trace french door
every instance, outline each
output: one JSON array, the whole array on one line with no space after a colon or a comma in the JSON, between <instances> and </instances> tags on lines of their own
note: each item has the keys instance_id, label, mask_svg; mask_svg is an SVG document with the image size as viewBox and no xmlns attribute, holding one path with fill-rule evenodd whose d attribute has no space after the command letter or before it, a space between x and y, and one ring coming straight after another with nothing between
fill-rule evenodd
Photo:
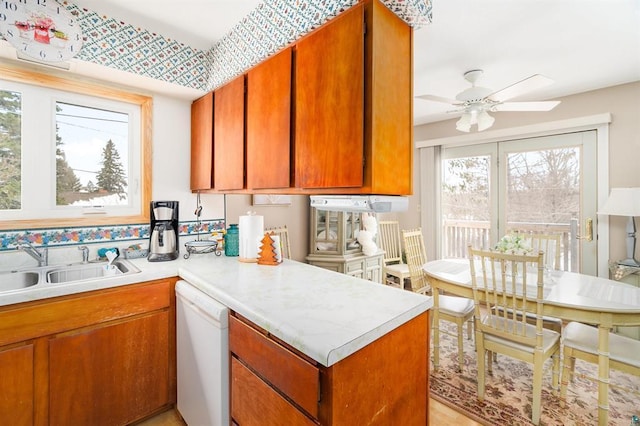
<instances>
[{"instance_id":1,"label":"french door","mask_svg":"<svg viewBox=\"0 0 640 426\"><path fill-rule=\"evenodd\" d=\"M561 269L595 275L597 271L596 242L593 237L596 209L596 131L583 131L574 133L448 148L444 147L441 154L441 248L441 257L466 257L467 244L486 248L493 247L501 236L515 230L532 233L556 233L561 235Z\"/></svg>"}]
</instances>

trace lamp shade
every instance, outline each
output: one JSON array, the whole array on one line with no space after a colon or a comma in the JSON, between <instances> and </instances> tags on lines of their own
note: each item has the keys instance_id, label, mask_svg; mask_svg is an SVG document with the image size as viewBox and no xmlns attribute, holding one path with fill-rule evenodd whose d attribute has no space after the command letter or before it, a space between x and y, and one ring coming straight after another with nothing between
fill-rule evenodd
<instances>
[{"instance_id":1,"label":"lamp shade","mask_svg":"<svg viewBox=\"0 0 640 426\"><path fill-rule=\"evenodd\" d=\"M640 216L640 188L612 188L608 198L606 202L598 212L600 214L622 216Z\"/></svg>"},{"instance_id":2,"label":"lamp shade","mask_svg":"<svg viewBox=\"0 0 640 426\"><path fill-rule=\"evenodd\" d=\"M460 131L466 132L470 131L472 115L468 113L464 113L461 117L457 122L456 125L456 129Z\"/></svg>"},{"instance_id":3,"label":"lamp shade","mask_svg":"<svg viewBox=\"0 0 640 426\"><path fill-rule=\"evenodd\" d=\"M477 123L478 121L478 131L482 131L487 129L491 127L494 123L495 119L489 115L486 111L483 111L478 114Z\"/></svg>"}]
</instances>

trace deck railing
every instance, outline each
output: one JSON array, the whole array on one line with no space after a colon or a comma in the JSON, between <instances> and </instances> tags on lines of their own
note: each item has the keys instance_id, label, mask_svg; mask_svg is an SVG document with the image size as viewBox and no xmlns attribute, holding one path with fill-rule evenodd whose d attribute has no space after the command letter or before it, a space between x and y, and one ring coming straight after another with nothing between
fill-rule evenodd
<instances>
[{"instance_id":1,"label":"deck railing","mask_svg":"<svg viewBox=\"0 0 640 426\"><path fill-rule=\"evenodd\" d=\"M475 247L490 248L492 244L490 233L490 223L486 221L444 220L443 225L443 243L442 258L466 258L468 243ZM562 270L577 271L577 244L572 243L571 234L572 224L530 223L519 222L509 224L509 230L517 230L524 233L561 234L561 249L560 262Z\"/></svg>"}]
</instances>

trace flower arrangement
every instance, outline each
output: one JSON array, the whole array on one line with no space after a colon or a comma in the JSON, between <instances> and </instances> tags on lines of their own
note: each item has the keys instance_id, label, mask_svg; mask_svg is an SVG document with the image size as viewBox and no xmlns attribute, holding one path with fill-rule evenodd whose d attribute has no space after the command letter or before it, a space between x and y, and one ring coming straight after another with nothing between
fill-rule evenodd
<instances>
[{"instance_id":1,"label":"flower arrangement","mask_svg":"<svg viewBox=\"0 0 640 426\"><path fill-rule=\"evenodd\" d=\"M516 234L512 234L503 236L496 245L494 249L502 253L515 254L527 254L532 252L533 250L531 246L527 240L520 235Z\"/></svg>"}]
</instances>

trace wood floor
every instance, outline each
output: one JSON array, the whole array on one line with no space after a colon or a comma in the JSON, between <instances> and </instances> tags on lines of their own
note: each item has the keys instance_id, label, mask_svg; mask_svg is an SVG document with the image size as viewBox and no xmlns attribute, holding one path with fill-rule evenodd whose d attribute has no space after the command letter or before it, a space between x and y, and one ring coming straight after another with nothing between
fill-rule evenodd
<instances>
[{"instance_id":1,"label":"wood floor","mask_svg":"<svg viewBox=\"0 0 640 426\"><path fill-rule=\"evenodd\" d=\"M454 424L458 426L481 426L481 424L472 420L460 413L435 400L430 399L430 404L429 425L450 425ZM185 426L184 422L175 410L169 410L154 417L144 422L136 426Z\"/></svg>"}]
</instances>

